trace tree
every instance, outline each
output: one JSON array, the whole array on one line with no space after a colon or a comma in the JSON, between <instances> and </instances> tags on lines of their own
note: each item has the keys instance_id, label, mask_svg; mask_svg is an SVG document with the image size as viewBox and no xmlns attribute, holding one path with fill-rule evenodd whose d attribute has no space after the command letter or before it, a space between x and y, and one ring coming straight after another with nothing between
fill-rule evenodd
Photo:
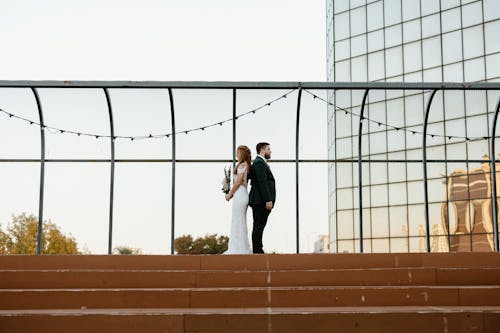
<instances>
[{"instance_id":1,"label":"tree","mask_svg":"<svg viewBox=\"0 0 500 333\"><path fill-rule=\"evenodd\" d=\"M7 254L36 254L37 250L38 224L38 218L33 215L29 215L23 213L13 217L11 222L7 225L6 232L0 231L0 253ZM42 254L79 254L77 243L74 237L64 235L55 224L49 221L43 221L42 244Z\"/></svg>"},{"instance_id":2,"label":"tree","mask_svg":"<svg viewBox=\"0 0 500 333\"><path fill-rule=\"evenodd\" d=\"M184 235L179 237L175 239L174 244L175 251L179 254L222 254L227 250L228 246L229 237L222 235L217 237L217 234L211 234L204 237L200 237L193 240L193 237L190 235Z\"/></svg>"},{"instance_id":3,"label":"tree","mask_svg":"<svg viewBox=\"0 0 500 333\"><path fill-rule=\"evenodd\" d=\"M123 255L138 255L142 254L142 250L139 248L134 248L126 246L118 246L114 248L113 252L114 254Z\"/></svg>"}]
</instances>

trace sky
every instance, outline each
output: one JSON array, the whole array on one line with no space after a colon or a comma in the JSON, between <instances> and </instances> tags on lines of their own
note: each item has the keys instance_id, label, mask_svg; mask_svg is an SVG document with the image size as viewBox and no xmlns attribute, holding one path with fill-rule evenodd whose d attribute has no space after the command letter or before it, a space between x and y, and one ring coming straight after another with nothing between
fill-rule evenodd
<instances>
[{"instance_id":1,"label":"sky","mask_svg":"<svg viewBox=\"0 0 500 333\"><path fill-rule=\"evenodd\" d=\"M325 1L140 1L15 1L1 0L0 5L0 38L2 45L0 56L0 80L66 80L251 81L325 81ZM167 163L121 163L116 166L113 246L124 245L142 249L144 253L165 254L170 252L171 166ZM92 253L105 253L107 249L109 202L109 163L47 163L44 218L49 219L77 239L79 245ZM197 236L213 233L229 235L230 207L219 188L225 163L177 163L175 237L185 234ZM78 131L109 134L109 123L104 93L98 89L39 89L46 125ZM289 97L237 122L237 144L246 144L255 152L255 144L260 141L270 141L274 159L294 159L297 92L293 92ZM110 90L113 107L116 135L139 135L170 132L170 111L167 92L163 90ZM328 233L327 164L305 164L300 166L300 252L311 252L318 235ZM295 251L295 165L291 163L270 163L277 182L277 202L264 236L264 249L269 252L289 253ZM0 163L0 199L3 203L0 213L0 224L4 229L14 213L38 213L39 163ZM177 129L189 129L230 118L232 113L232 92L227 90L178 90L173 91ZM232 159L232 129L230 124L177 138L177 159ZM326 137L326 106L304 93L302 100L300 158L327 158ZM0 116L0 140L6 144L0 146L0 158L40 158L39 128L16 120ZM47 132L47 158L110 158L110 141ZM171 158L171 144L169 138L134 142L120 140L116 142L116 158ZM36 105L29 89L0 88L0 108L30 119L38 120ZM287 92L281 91L237 91L237 114L261 106ZM248 223L251 229L251 212L249 208Z\"/></svg>"}]
</instances>

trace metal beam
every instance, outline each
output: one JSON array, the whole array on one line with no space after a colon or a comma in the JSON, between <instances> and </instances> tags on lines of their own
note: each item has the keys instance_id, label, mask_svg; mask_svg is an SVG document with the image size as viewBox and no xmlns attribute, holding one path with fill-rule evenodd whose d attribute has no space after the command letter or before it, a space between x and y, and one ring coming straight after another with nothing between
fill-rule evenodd
<instances>
[{"instance_id":1,"label":"metal beam","mask_svg":"<svg viewBox=\"0 0 500 333\"><path fill-rule=\"evenodd\" d=\"M158 88L185 89L290 89L302 87L304 89L341 89L364 90L368 89L395 90L407 89L410 90L432 90L436 89L459 90L496 90L500 89L500 82L464 83L453 82L439 83L379 82L283 82L224 81L213 82L205 81L35 81L13 80L0 80L0 87L7 88L24 87L29 88L33 87L46 88L139 88L154 89Z\"/></svg>"},{"instance_id":2,"label":"metal beam","mask_svg":"<svg viewBox=\"0 0 500 333\"><path fill-rule=\"evenodd\" d=\"M175 183L176 175L176 142L175 115L173 97L172 89L170 87L168 90L169 96L171 116L171 121L172 143L172 186L171 213L171 254L173 255L175 252L174 244L175 240L175 187L176 181Z\"/></svg>"},{"instance_id":3,"label":"metal beam","mask_svg":"<svg viewBox=\"0 0 500 333\"><path fill-rule=\"evenodd\" d=\"M37 244L37 253L38 255L42 254L42 246L43 224L43 217L44 195L44 189L45 167L45 128L44 124L43 111L40 99L36 88L31 88L35 98L39 115L40 127L41 150L40 167L40 175L39 198L39 208L38 221Z\"/></svg>"},{"instance_id":4,"label":"metal beam","mask_svg":"<svg viewBox=\"0 0 500 333\"><path fill-rule=\"evenodd\" d=\"M115 144L114 125L112 107L110 96L107 88L104 88L104 91L107 103L110 125L111 164L110 165L110 191L109 214L109 220L108 243L108 254L112 254L113 217L114 197L114 191L115 169Z\"/></svg>"},{"instance_id":5,"label":"metal beam","mask_svg":"<svg viewBox=\"0 0 500 333\"><path fill-rule=\"evenodd\" d=\"M299 139L300 117L301 100L302 94L302 90L303 89L299 88L298 93L297 103L296 120L296 144L295 148L296 152L295 156L296 178L296 253L300 253L300 242L299 238L300 234L299 221L300 220L299 215Z\"/></svg>"},{"instance_id":6,"label":"metal beam","mask_svg":"<svg viewBox=\"0 0 500 333\"><path fill-rule=\"evenodd\" d=\"M362 183L362 128L364 117L364 113L367 97L368 97L369 89L364 92L360 114L358 132L358 183L359 191L358 189L359 199L359 221L360 243L360 253L363 253L364 248L363 245L363 212L362 210L363 206Z\"/></svg>"},{"instance_id":7,"label":"metal beam","mask_svg":"<svg viewBox=\"0 0 500 333\"><path fill-rule=\"evenodd\" d=\"M427 164L427 144L426 146L427 138L427 127L431 104L434 97L437 91L438 90L433 90L429 98L427 103L424 124L422 149L423 147L423 165L424 187L424 194L425 212L426 234L426 248L427 252L430 252L430 229L429 222L430 224L429 216L429 212L428 187Z\"/></svg>"},{"instance_id":8,"label":"metal beam","mask_svg":"<svg viewBox=\"0 0 500 333\"><path fill-rule=\"evenodd\" d=\"M500 97L497 102L496 110L495 111L491 134L491 154L490 158L491 162L490 167L491 175L492 201L492 219L494 235L494 247L495 251L499 252L499 242L498 219L498 211L497 190L496 157L495 140L496 128L498 117L500 110Z\"/></svg>"}]
</instances>

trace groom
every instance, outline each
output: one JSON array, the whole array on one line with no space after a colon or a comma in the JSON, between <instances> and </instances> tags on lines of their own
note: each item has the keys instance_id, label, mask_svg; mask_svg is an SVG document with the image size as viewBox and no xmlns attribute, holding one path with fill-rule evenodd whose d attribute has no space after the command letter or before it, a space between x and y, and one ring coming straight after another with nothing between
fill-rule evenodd
<instances>
[{"instance_id":1,"label":"groom","mask_svg":"<svg viewBox=\"0 0 500 333\"><path fill-rule=\"evenodd\" d=\"M272 173L266 161L271 158L271 151L270 144L265 142L257 143L256 150L258 154L251 167L250 175L251 183L251 188L249 196L249 204L252 208L253 216L253 222L252 241L253 253L264 253L262 241L263 232L269 215L274 206L276 196L275 185L275 181Z\"/></svg>"}]
</instances>

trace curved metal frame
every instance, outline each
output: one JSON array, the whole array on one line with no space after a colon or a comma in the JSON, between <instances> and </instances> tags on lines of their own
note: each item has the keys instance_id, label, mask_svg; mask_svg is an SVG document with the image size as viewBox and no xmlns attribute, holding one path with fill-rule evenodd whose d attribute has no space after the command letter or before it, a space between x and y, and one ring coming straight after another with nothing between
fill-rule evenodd
<instances>
[{"instance_id":1,"label":"curved metal frame","mask_svg":"<svg viewBox=\"0 0 500 333\"><path fill-rule=\"evenodd\" d=\"M301 102L302 92L302 88L299 88L298 91L297 103L296 124L296 152L295 156L296 176L296 253L300 253L300 243L299 238L300 234L299 223L300 218L299 217L299 137L300 115Z\"/></svg>"},{"instance_id":2,"label":"curved metal frame","mask_svg":"<svg viewBox=\"0 0 500 333\"><path fill-rule=\"evenodd\" d=\"M491 145L490 168L491 174L492 198L492 219L494 235L494 245L495 251L499 252L499 242L498 219L498 210L497 191L496 168L496 156L495 145L496 127L499 113L500 109L500 99L499 97L496 107L492 126L491 135Z\"/></svg>"},{"instance_id":3,"label":"curved metal frame","mask_svg":"<svg viewBox=\"0 0 500 333\"><path fill-rule=\"evenodd\" d=\"M436 89L432 91L432 92L427 103L424 124L422 149L423 147L423 165L424 187L424 196L425 212L426 234L426 251L430 253L430 230L429 221L430 221L429 217L428 196L428 187L427 164L427 149L426 145L427 141L427 127L431 104L435 95L438 90Z\"/></svg>"},{"instance_id":4,"label":"curved metal frame","mask_svg":"<svg viewBox=\"0 0 500 333\"><path fill-rule=\"evenodd\" d=\"M232 121L232 135L233 135L232 139L232 143L233 151L232 149L233 157L233 164L232 162L233 168L233 170L236 164L236 89L233 89L233 96Z\"/></svg>"},{"instance_id":5,"label":"curved metal frame","mask_svg":"<svg viewBox=\"0 0 500 333\"><path fill-rule=\"evenodd\" d=\"M175 115L173 97L172 89L168 87L170 105L171 117L171 122L172 144L172 189L171 212L171 254L173 255L175 252L174 241L175 243L175 191L176 159L176 140L175 119Z\"/></svg>"},{"instance_id":6,"label":"curved metal frame","mask_svg":"<svg viewBox=\"0 0 500 333\"><path fill-rule=\"evenodd\" d=\"M367 97L368 97L369 89L366 89L364 93L361 107L359 123L358 134L358 182L359 188L358 192L359 196L359 221L360 243L360 253L363 253L364 249L363 242L363 212L362 210L363 206L362 183L362 128L364 117L364 113Z\"/></svg>"},{"instance_id":7,"label":"curved metal frame","mask_svg":"<svg viewBox=\"0 0 500 333\"><path fill-rule=\"evenodd\" d=\"M37 254L42 254L42 245L43 223L43 217L44 195L44 189L45 167L45 128L43 116L43 111L40 99L38 93L37 88L31 87L31 89L35 97L36 102L39 116L40 124L41 146L40 172L40 178L39 201L38 228L37 237Z\"/></svg>"},{"instance_id":8,"label":"curved metal frame","mask_svg":"<svg viewBox=\"0 0 500 333\"><path fill-rule=\"evenodd\" d=\"M109 220L108 247L108 254L112 254L112 246L113 224L113 219L114 197L115 161L115 142L113 114L112 109L112 105L108 90L108 88L103 88L106 98L108 111L110 124L110 138L111 152L110 175L110 197Z\"/></svg>"}]
</instances>

